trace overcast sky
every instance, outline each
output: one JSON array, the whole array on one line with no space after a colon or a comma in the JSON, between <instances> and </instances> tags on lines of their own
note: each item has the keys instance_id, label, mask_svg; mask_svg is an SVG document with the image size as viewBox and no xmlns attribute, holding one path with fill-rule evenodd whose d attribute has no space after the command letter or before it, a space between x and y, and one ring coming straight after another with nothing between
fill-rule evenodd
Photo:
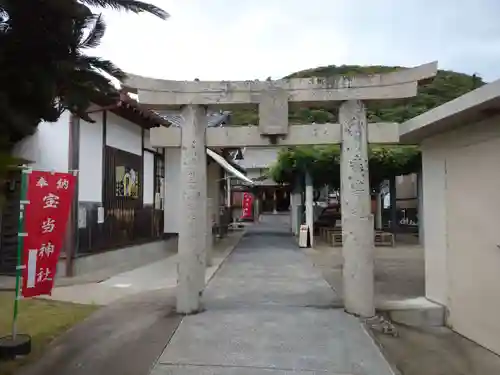
<instances>
[{"instance_id":1,"label":"overcast sky","mask_svg":"<svg viewBox=\"0 0 500 375\"><path fill-rule=\"evenodd\" d=\"M165 22L148 15L137 15L105 11L104 15L108 26L102 45L92 53L110 59L127 72L161 78L183 80L222 80L279 78L295 71L332 64L387 65L415 66L438 59L439 68L479 74L488 82L500 78L500 0L232 0L149 0L171 13L171 18Z\"/></svg>"}]
</instances>

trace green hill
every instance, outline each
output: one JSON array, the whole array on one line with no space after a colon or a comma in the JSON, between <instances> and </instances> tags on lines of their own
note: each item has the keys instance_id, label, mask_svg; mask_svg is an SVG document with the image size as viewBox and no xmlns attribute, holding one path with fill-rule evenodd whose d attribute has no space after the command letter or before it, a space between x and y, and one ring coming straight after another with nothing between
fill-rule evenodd
<instances>
[{"instance_id":1,"label":"green hill","mask_svg":"<svg viewBox=\"0 0 500 375\"><path fill-rule=\"evenodd\" d=\"M439 70L437 76L431 81L419 85L419 92L417 96L403 101L389 103L385 102L368 102L368 122L402 122L451 100L481 86L485 83L480 77L451 71ZM340 75L372 74L388 72L403 68L386 66L331 65L302 71L291 74L284 78L301 78ZM315 123L337 122L337 111L328 111L321 108L308 109L304 108L289 114L290 123L295 124L317 122ZM231 123L237 125L258 124L258 117L257 110L242 110L233 112Z\"/></svg>"}]
</instances>

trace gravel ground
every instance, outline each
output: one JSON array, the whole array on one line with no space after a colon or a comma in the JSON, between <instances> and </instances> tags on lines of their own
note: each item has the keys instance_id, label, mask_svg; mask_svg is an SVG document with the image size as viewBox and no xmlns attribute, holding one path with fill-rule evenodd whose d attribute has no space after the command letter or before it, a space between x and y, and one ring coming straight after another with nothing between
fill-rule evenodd
<instances>
[{"instance_id":1,"label":"gravel ground","mask_svg":"<svg viewBox=\"0 0 500 375\"><path fill-rule=\"evenodd\" d=\"M419 329L396 325L400 336L396 338L373 332L378 343L382 348L386 357L393 366L402 375L500 375L500 357L454 332L446 328ZM404 244L399 244L395 247L377 247L375 254L375 282L376 298L393 299L423 296L425 291L424 249L418 245ZM342 262L341 248L335 248L319 243L315 249L304 249L313 262L322 271L324 278L340 296L342 291L342 278L341 274Z\"/></svg>"}]
</instances>

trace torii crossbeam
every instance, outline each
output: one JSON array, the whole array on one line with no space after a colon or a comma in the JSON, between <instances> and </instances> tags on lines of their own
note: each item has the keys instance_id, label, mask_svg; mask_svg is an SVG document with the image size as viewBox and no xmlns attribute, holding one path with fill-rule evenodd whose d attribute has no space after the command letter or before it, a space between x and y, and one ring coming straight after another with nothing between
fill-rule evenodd
<instances>
[{"instance_id":1,"label":"torii crossbeam","mask_svg":"<svg viewBox=\"0 0 500 375\"><path fill-rule=\"evenodd\" d=\"M399 123L376 123L367 125L365 100L388 100L414 97L417 93L418 81L431 78L437 74L437 61L410 69L404 69L384 74L362 75L351 77L340 76L262 81L174 81L130 75L124 87L137 93L141 104L153 109L181 109L184 122L181 128L152 128L150 134L152 147L181 147L181 189L183 194L179 238L179 256L177 302L177 312L188 314L195 313L201 310L201 292L205 286L206 236L208 228L205 210L199 207L207 207L205 147L285 146L302 145L342 144L341 172L342 225L344 238L343 257L344 300L346 311L359 316L370 317L374 315L373 218L371 213L368 162L368 143L399 143ZM218 128L207 128L206 112L208 107L229 109L254 106L259 107L259 125ZM289 107L319 106L335 109L340 101L339 124L288 125ZM312 231L312 212L307 212L306 223ZM306 190L306 201L312 199L312 192Z\"/></svg>"}]
</instances>

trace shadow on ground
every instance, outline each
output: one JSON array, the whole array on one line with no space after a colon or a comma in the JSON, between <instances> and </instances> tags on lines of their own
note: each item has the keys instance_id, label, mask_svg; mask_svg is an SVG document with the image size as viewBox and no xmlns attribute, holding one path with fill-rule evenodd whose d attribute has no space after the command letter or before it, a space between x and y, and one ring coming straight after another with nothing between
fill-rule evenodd
<instances>
[{"instance_id":1,"label":"shadow on ground","mask_svg":"<svg viewBox=\"0 0 500 375\"><path fill-rule=\"evenodd\" d=\"M394 338L374 332L376 338L386 356L402 375L500 375L500 357L446 328L419 329L401 326L397 326L399 337Z\"/></svg>"},{"instance_id":2,"label":"shadow on ground","mask_svg":"<svg viewBox=\"0 0 500 375\"><path fill-rule=\"evenodd\" d=\"M50 349L38 362L33 365L22 369L18 375L87 375L91 374L122 375L147 375L182 319L173 313L174 297L170 291L161 290L142 294L127 298L102 309L83 322L61 336L52 343Z\"/></svg>"}]
</instances>

